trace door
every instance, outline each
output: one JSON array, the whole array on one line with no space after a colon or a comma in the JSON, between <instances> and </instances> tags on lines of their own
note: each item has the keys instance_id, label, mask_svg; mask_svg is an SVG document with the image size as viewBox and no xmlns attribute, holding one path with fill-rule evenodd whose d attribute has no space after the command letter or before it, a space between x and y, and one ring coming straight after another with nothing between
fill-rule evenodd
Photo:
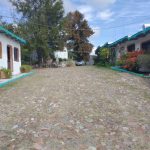
<instances>
[{"instance_id":1,"label":"door","mask_svg":"<svg viewBox=\"0 0 150 150\"><path fill-rule=\"evenodd\" d=\"M8 69L11 69L9 70L13 71L13 57L12 46L8 45L7 48L7 57Z\"/></svg>"}]
</instances>

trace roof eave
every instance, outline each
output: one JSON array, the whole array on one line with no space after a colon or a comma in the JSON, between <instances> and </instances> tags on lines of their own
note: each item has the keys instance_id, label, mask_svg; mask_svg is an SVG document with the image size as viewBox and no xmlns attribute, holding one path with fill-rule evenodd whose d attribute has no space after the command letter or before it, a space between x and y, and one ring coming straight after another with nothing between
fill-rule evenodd
<instances>
[{"instance_id":1,"label":"roof eave","mask_svg":"<svg viewBox=\"0 0 150 150\"><path fill-rule=\"evenodd\" d=\"M3 33L8 36L17 41L21 44L27 44L26 40L23 39L11 32L1 26L0 27L0 32Z\"/></svg>"}]
</instances>

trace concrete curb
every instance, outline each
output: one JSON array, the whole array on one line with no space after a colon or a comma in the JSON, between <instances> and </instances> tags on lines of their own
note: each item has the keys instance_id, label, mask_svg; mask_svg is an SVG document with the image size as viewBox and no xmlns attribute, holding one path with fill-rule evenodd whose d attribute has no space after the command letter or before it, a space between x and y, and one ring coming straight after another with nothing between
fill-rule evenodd
<instances>
[{"instance_id":1,"label":"concrete curb","mask_svg":"<svg viewBox=\"0 0 150 150\"><path fill-rule=\"evenodd\" d=\"M116 71L128 73L133 75L145 78L150 78L150 76L146 76L143 74L136 73L129 71L128 71L124 69L122 69L118 67L111 67L111 69Z\"/></svg>"},{"instance_id":2,"label":"concrete curb","mask_svg":"<svg viewBox=\"0 0 150 150\"><path fill-rule=\"evenodd\" d=\"M30 73L26 73L14 78L8 80L3 82L4 83L0 83L0 88L1 88L7 85L16 81L20 79L22 79L31 75L35 73L33 72L28 72Z\"/></svg>"}]
</instances>

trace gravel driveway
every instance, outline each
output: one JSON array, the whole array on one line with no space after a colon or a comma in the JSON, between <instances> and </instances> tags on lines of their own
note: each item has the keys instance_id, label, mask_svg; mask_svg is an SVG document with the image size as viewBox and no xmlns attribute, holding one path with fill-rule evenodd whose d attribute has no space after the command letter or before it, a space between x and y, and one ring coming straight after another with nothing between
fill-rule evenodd
<instances>
[{"instance_id":1,"label":"gravel driveway","mask_svg":"<svg viewBox=\"0 0 150 150\"><path fill-rule=\"evenodd\" d=\"M46 69L37 70L34 75L21 80L0 90L0 150L150 150L150 90L149 81L144 79L123 73L119 73L108 69L91 67L72 67L74 68Z\"/></svg>"}]
</instances>

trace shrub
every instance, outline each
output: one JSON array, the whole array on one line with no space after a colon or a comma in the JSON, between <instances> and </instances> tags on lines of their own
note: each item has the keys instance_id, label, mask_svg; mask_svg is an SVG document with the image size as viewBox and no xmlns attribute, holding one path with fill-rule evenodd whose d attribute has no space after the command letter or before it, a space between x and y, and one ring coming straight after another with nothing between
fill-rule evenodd
<instances>
[{"instance_id":1,"label":"shrub","mask_svg":"<svg viewBox=\"0 0 150 150\"><path fill-rule=\"evenodd\" d=\"M111 64L109 63L102 64L101 62L99 63L97 63L96 66L99 67L103 67L110 68L111 66Z\"/></svg>"},{"instance_id":2,"label":"shrub","mask_svg":"<svg viewBox=\"0 0 150 150\"><path fill-rule=\"evenodd\" d=\"M31 71L32 69L33 68L29 65L22 65L20 69L22 73L27 73Z\"/></svg>"},{"instance_id":3,"label":"shrub","mask_svg":"<svg viewBox=\"0 0 150 150\"><path fill-rule=\"evenodd\" d=\"M126 62L127 61L121 59L117 61L116 64L118 66L124 66Z\"/></svg>"},{"instance_id":4,"label":"shrub","mask_svg":"<svg viewBox=\"0 0 150 150\"><path fill-rule=\"evenodd\" d=\"M64 60L61 58L59 58L59 62L62 62Z\"/></svg>"},{"instance_id":5,"label":"shrub","mask_svg":"<svg viewBox=\"0 0 150 150\"><path fill-rule=\"evenodd\" d=\"M133 52L129 52L121 57L119 61L118 60L118 65L122 68L132 71L138 71L139 67L137 62L138 56L142 55L144 52L142 51L135 51Z\"/></svg>"},{"instance_id":6,"label":"shrub","mask_svg":"<svg viewBox=\"0 0 150 150\"><path fill-rule=\"evenodd\" d=\"M75 62L72 60L68 60L66 66L69 67L74 67L75 66Z\"/></svg>"},{"instance_id":7,"label":"shrub","mask_svg":"<svg viewBox=\"0 0 150 150\"><path fill-rule=\"evenodd\" d=\"M96 64L98 64L98 66L108 66L109 62L109 49L107 48L100 48L98 54L97 61L96 59Z\"/></svg>"},{"instance_id":8,"label":"shrub","mask_svg":"<svg viewBox=\"0 0 150 150\"><path fill-rule=\"evenodd\" d=\"M2 68L4 69L0 69L0 78L4 78L8 79L12 77L12 71L9 69Z\"/></svg>"},{"instance_id":9,"label":"shrub","mask_svg":"<svg viewBox=\"0 0 150 150\"><path fill-rule=\"evenodd\" d=\"M140 69L141 67L144 72L145 69L146 73L148 71L150 71L150 54L144 54L137 57L137 63Z\"/></svg>"}]
</instances>

